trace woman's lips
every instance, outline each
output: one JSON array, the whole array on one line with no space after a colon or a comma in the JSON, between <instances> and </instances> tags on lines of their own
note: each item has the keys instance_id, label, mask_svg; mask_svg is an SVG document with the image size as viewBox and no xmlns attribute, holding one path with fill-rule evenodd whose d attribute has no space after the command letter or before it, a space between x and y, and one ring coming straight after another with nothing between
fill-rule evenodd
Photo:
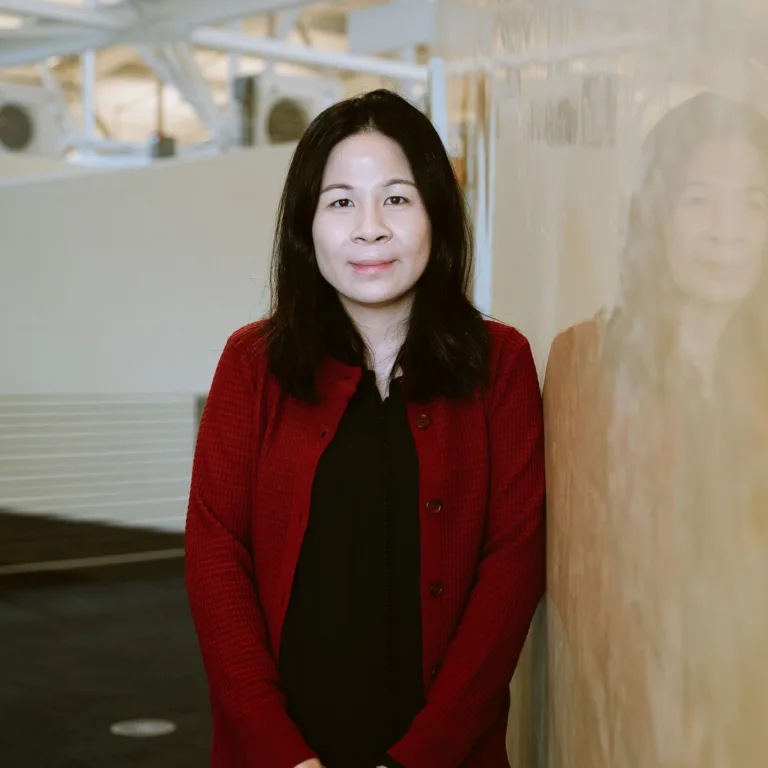
<instances>
[{"instance_id":1,"label":"woman's lips","mask_svg":"<svg viewBox=\"0 0 768 768\"><path fill-rule=\"evenodd\" d=\"M384 271L391 267L396 262L393 260L374 260L376 261L356 262L350 262L353 269L357 272L363 274L376 274Z\"/></svg>"}]
</instances>

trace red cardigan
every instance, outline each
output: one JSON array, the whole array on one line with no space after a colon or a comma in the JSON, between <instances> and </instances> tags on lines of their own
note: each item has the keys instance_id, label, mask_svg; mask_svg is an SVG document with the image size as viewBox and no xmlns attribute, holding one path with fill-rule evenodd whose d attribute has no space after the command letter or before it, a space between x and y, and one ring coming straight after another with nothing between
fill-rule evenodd
<instances>
[{"instance_id":1,"label":"red cardigan","mask_svg":"<svg viewBox=\"0 0 768 768\"><path fill-rule=\"evenodd\" d=\"M420 464L421 589L424 681L428 701L405 736L389 751L406 768L508 768L505 740L511 678L544 586L544 473L542 412L539 385L529 344L516 330L496 323L487 323L492 341L489 388L463 400L437 399L426 404L407 404ZM262 322L233 333L221 356L201 421L194 463L186 530L186 574L188 594L209 682L214 727L213 768L292 768L315 756L287 714L277 670L281 631L309 511L314 473L323 450L331 439L362 372L328 359L320 376L321 405L311 406L284 394L267 369Z\"/></svg>"}]
</instances>

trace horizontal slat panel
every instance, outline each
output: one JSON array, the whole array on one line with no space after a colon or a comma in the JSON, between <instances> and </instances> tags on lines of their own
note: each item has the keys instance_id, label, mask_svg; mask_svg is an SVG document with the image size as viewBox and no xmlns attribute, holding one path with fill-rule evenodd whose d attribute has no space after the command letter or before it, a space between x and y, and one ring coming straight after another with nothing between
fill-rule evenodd
<instances>
[{"instance_id":1,"label":"horizontal slat panel","mask_svg":"<svg viewBox=\"0 0 768 768\"><path fill-rule=\"evenodd\" d=\"M189 429L189 417L175 419L159 418L129 419L101 419L94 414L81 418L74 416L65 419L60 416L51 416L33 419L17 415L14 419L0 419L0 439L10 438L15 435L25 436L61 434L93 433L102 434L109 432L117 434L157 434L171 432L182 432Z\"/></svg>"},{"instance_id":2,"label":"horizontal slat panel","mask_svg":"<svg viewBox=\"0 0 768 768\"><path fill-rule=\"evenodd\" d=\"M0 396L0 507L18 511L181 531L185 515L196 429L196 399L193 395L173 396L114 396L61 395L57 396Z\"/></svg>"},{"instance_id":3,"label":"horizontal slat panel","mask_svg":"<svg viewBox=\"0 0 768 768\"><path fill-rule=\"evenodd\" d=\"M40 484L36 487L28 485L15 490L3 487L3 502L7 508L16 508L21 504L28 505L32 503L63 503L69 506L77 503L99 498L136 499L144 499L161 496L185 495L188 490L188 483L185 477L172 479L158 479L147 481L118 481L110 484L96 483L91 481L86 484L70 484L66 486L53 483Z\"/></svg>"},{"instance_id":4,"label":"horizontal slat panel","mask_svg":"<svg viewBox=\"0 0 768 768\"><path fill-rule=\"evenodd\" d=\"M32 457L8 457L0 458L0 480L13 477L95 474L117 470L129 474L147 467L155 468L164 473L167 465L184 465L190 462L190 450L186 447L173 450L161 450L150 452L115 452L111 453L99 452L86 455L74 454L47 457L39 454Z\"/></svg>"},{"instance_id":5,"label":"horizontal slat panel","mask_svg":"<svg viewBox=\"0 0 768 768\"><path fill-rule=\"evenodd\" d=\"M94 410L99 408L110 409L124 409L135 408L142 409L182 408L186 406L188 399L194 399L197 395L189 394L168 396L160 395L149 395L133 396L125 395L103 396L90 394L81 396L75 395L32 395L28 396L0 395L0 409L7 406L17 410L27 406L31 409L36 411L42 407L60 409L72 409L79 408L87 410Z\"/></svg>"},{"instance_id":6,"label":"horizontal slat panel","mask_svg":"<svg viewBox=\"0 0 768 768\"><path fill-rule=\"evenodd\" d=\"M86 483L98 485L120 482L147 482L172 477L185 478L187 474L189 460L187 456L183 461L177 462L175 472L167 463L151 462L132 466L119 463L95 469L83 466L75 466L66 471L59 469L43 473L40 467L32 466L27 473L17 472L3 474L0 468L0 492L9 493L12 488L20 487L27 484L56 483L64 487L68 485Z\"/></svg>"}]
</instances>

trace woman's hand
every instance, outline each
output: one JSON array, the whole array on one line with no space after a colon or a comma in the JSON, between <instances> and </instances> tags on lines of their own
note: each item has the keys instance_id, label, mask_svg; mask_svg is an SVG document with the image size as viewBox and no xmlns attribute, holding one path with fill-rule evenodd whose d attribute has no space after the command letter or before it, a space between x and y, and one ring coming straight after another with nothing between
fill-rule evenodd
<instances>
[{"instance_id":1,"label":"woman's hand","mask_svg":"<svg viewBox=\"0 0 768 768\"><path fill-rule=\"evenodd\" d=\"M321 762L317 759L313 759L311 760L302 762L302 763L294 768L324 768Z\"/></svg>"}]
</instances>

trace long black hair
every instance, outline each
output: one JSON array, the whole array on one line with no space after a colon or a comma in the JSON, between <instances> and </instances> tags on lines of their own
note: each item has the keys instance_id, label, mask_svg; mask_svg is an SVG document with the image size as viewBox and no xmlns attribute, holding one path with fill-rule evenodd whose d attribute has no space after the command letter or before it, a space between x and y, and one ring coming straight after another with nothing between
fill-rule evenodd
<instances>
[{"instance_id":1,"label":"long black hair","mask_svg":"<svg viewBox=\"0 0 768 768\"><path fill-rule=\"evenodd\" d=\"M438 396L453 397L469 396L487 373L490 341L483 317L467 296L473 261L473 243L463 195L442 142L431 122L418 108L391 91L377 90L335 104L316 117L300 140L292 158L279 206L272 260L271 291L272 306L266 329L270 369L286 392L310 403L318 399L317 375L324 358L330 354L354 365L366 364L365 343L343 307L336 293L319 272L314 249L312 228L327 160L333 148L343 139L365 132L377 132L393 140L401 147L409 163L431 224L431 250L427 267L418 281L406 336L394 368L401 368L407 397L424 402Z\"/></svg>"}]
</instances>

